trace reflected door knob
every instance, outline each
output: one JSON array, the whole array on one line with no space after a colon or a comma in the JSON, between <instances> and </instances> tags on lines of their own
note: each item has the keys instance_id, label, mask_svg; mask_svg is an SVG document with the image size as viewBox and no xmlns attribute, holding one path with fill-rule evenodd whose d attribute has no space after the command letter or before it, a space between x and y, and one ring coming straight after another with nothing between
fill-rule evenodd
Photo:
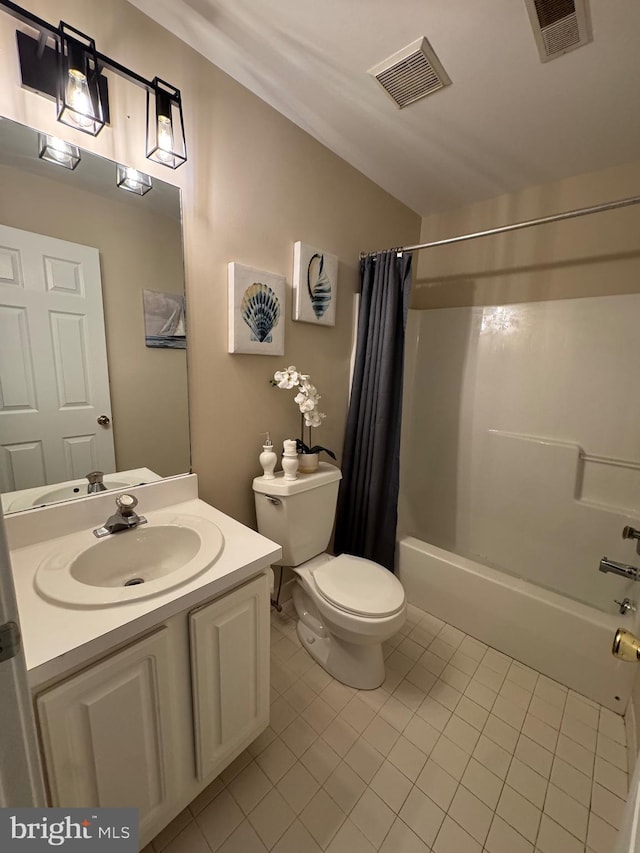
<instances>
[{"instance_id":1,"label":"reflected door knob","mask_svg":"<svg viewBox=\"0 0 640 853\"><path fill-rule=\"evenodd\" d=\"M110 419L107 415L102 415L97 418L97 423L102 426L108 426L110 423Z\"/></svg>"}]
</instances>

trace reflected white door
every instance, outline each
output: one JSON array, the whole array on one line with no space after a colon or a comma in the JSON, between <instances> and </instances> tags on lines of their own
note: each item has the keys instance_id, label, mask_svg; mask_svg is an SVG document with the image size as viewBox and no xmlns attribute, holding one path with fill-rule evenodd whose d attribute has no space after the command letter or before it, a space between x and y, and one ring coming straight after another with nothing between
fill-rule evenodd
<instances>
[{"instance_id":1,"label":"reflected white door","mask_svg":"<svg viewBox=\"0 0 640 853\"><path fill-rule=\"evenodd\" d=\"M0 225L0 491L10 491L79 478L96 469L111 473L116 469L111 425L101 426L96 420L104 414L111 420L111 413L99 259L96 249Z\"/></svg>"}]
</instances>

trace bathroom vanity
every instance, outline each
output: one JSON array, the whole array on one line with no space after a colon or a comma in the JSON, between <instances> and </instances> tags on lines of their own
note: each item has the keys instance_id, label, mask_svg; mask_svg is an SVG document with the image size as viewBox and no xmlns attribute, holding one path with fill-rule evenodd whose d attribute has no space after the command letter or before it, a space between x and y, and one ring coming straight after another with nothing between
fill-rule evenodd
<instances>
[{"instance_id":1,"label":"bathroom vanity","mask_svg":"<svg viewBox=\"0 0 640 853\"><path fill-rule=\"evenodd\" d=\"M33 699L50 806L136 806L139 810L141 847L145 845L222 771L269 723L269 586L266 569L282 554L278 546L197 499L197 480L193 474L128 490L138 498L138 510L148 518L147 530L170 518L190 518L218 529L224 542L212 564L186 580L148 596L140 585L124 589L121 602L95 606L89 586L85 604L78 598L70 605L39 593L35 574L50 558L81 542L113 512L115 495L108 493L11 516L6 520L30 686ZM134 530L113 534L124 547L137 535Z\"/></svg>"}]
</instances>

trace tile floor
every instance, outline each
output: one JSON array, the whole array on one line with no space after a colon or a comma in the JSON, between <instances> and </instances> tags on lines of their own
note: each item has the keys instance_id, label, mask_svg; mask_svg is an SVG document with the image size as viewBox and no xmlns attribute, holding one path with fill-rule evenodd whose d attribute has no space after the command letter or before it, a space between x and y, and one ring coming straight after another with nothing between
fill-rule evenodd
<instances>
[{"instance_id":1,"label":"tile floor","mask_svg":"<svg viewBox=\"0 0 640 853\"><path fill-rule=\"evenodd\" d=\"M376 691L358 691L336 682L310 658L297 639L294 620L286 613L272 613L271 726L147 847L145 853L264 853L374 853L595 853L612 853L627 790L627 761L624 723L618 716L412 606L402 632L385 645L388 678Z\"/></svg>"}]
</instances>

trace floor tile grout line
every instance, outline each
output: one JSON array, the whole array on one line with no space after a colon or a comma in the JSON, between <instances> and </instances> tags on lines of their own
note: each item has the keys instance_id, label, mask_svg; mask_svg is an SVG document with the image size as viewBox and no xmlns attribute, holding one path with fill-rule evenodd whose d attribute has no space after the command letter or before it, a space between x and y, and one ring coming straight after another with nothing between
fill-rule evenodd
<instances>
[{"instance_id":1,"label":"floor tile grout line","mask_svg":"<svg viewBox=\"0 0 640 853\"><path fill-rule=\"evenodd\" d=\"M535 718L548 725L550 724L545 720L538 716L535 712L531 711L530 710L531 703L535 695L535 689L534 687L534 691L527 691L532 693L531 694L529 701L525 710L525 721L526 719L526 714L531 713ZM552 784L550 776L546 781L545 800L541 809L540 808L541 814L545 814L544 809L544 805L545 805L549 790L549 786ZM507 783L506 780L509 774L509 771L513 762L513 760L515 757L515 752L514 752L509 763L509 767L507 771L507 775L503 781L502 790ZM567 698L563 704L562 711L562 718L561 725L562 727L562 722L564 719L566 712L566 708L569 692L567 689ZM574 797L573 796L570 792L566 791L563 790L565 789L559 789L562 790L564 794L574 800L580 805L584 806L585 807L583 803L582 803ZM565 736L567 737L575 743L576 743L584 748L584 744L579 741L573 739L569 734L565 732ZM508 678L508 674L509 670L508 670L503 679L503 680L501 687L501 691L504 684L505 682L509 680ZM489 710L489 716L490 716L496 701L497 701L498 696L500 695L500 691L499 691L496 698L492 706ZM557 756L557 752L558 751L553 750L555 751L552 753L554 761ZM529 802L531 802L526 795L521 793L521 796ZM522 727L523 726L521 726L518 732L519 736L523 734ZM562 733L561 727L555 731L559 732L558 733L558 737ZM590 778L591 786L592 788L593 782L593 773ZM456 705L451 713L455 716L455 711L457 707L457 705ZM590 812L591 802L591 796L590 794L589 810ZM598 717L600 717L600 710L598 707ZM455 667L455 664L454 664L449 661L450 665ZM458 645L458 649L464 640L464 639ZM579 772L582 772L577 768L573 768ZM536 803L530 803L533 805L537 808L538 807L534 804ZM556 750L557 750L557 739L556 740ZM541 700L543 701L547 701L549 700L543 699ZM600 731L598 730L600 729L596 728L596 732ZM535 740L534 743L535 743L540 746ZM482 733L484 733L484 729L483 727ZM468 675L468 672L463 674ZM518 683L516 682L512 682L516 684ZM503 720L502 720L502 722L507 722ZM462 785L462 782L458 783ZM595 758L595 753L594 755L594 760ZM506 724L510 725L510 723ZM485 727L486 729L486 725L485 723ZM605 759L603 758L603 760L607 760ZM529 768L532 769L533 771L533 768ZM552 727L555 728L555 726ZM481 660L480 663L482 662ZM501 719L503 718L498 718ZM523 724L524 726L524 721ZM525 765L528 766L530 765ZM569 765L572 766L574 765Z\"/></svg>"},{"instance_id":2,"label":"floor tile grout line","mask_svg":"<svg viewBox=\"0 0 640 853\"><path fill-rule=\"evenodd\" d=\"M538 715L534 713L529 710L533 699L536 694L535 691L535 687L533 691L526 691L531 693L526 709L525 707L524 709L525 713L525 717L524 718L523 723L518 731L518 735L519 737L523 734L522 729L525 720L528 713L532 713L532 714L535 718L548 725L550 724L545 720L541 719ZM486 725L490 717L494 707L500 694L505 682L509 680L507 676L508 676L508 672L510 671L510 667L503 676L500 687L498 691L490 709L486 709L484 710L488 710L488 714L487 719L483 728L481 734L484 734L486 727ZM511 757L504 780L502 780L502 783L500 795L498 801L498 803L501 796L505 786L507 785L507 780L506 782L512 764L515 757L515 749L513 753L511 753ZM542 808L539 809L541 816L546 813L544 811L544 806L546 803L547 798L549 790L549 787L551 783L551 779L550 776L546 780L545 797ZM460 702L462 698L465 694L463 692L460 698L456 704L453 709L451 709L451 716L452 718L455 714L456 709L460 703ZM513 789L518 793L520 793L520 797L521 796L534 807L537 808L537 806L529 800L527 796L517 791L517 789ZM562 710L562 714L561 723L564 718L564 717L566 710L566 704L567 700L565 697L565 701L563 704ZM448 658L450 659L444 661L445 663L445 667L450 665L451 666L457 669L455 666L455 664L451 663L451 658ZM461 645L463 641L464 643L464 636L463 638L460 642L456 647L456 651L459 650L459 649ZM484 661L484 657L478 662L478 666L476 667L476 671L482 664L483 659ZM538 827L538 831L536 835L536 844L537 842L537 838L540 830L540 826L541 822L540 820ZM571 797L571 799L576 799L568 792L563 791L567 796ZM466 788L463 784L461 780L459 780L458 783L458 788L462 785L467 790ZM554 760L557 754L557 753L554 749L554 751L552 755ZM418 664L420 659L419 657L414 663L414 666ZM506 725L510 725L510 723L506 723L506 721L499 717L498 717L502 722L508 724ZM414 667L410 667L412 668L406 673L405 674L405 678L411 671ZM468 675L468 673L464 673L464 671L460 670L456 670L458 671L465 675ZM584 745L576 741L572 741L579 744L579 746L583 746ZM494 810L493 812L494 816L494 818L497 813L498 812ZM561 731L561 729L558 729L558 738ZM591 794L590 796L590 801L589 810L590 812L591 798ZM425 648L428 650L431 644L431 643ZM566 735L570 740L574 740L568 736L570 735ZM436 635L436 637L433 642L437 639L439 635ZM468 767L468 764L472 756L470 756L467 765ZM575 801L579 804L582 805L578 800ZM511 827L516 831L518 831L515 827ZM432 653L439 657L436 652ZM545 699L541 699L541 701L548 701ZM600 717L600 712L598 708L598 714ZM414 712L414 717L417 712L415 710ZM440 736L442 736L442 732L439 732ZM557 748L557 738L556 740L556 750ZM591 779L593 785L593 775ZM540 746L536 741L533 742ZM512 665L515 659L511 661ZM470 681L474 678L471 676ZM539 675L538 673L538 679L536 680L539 680ZM512 682L516 684L518 683L516 682ZM567 692L567 698L568 696L568 690ZM484 736L488 737L490 736L486 735ZM530 765L524 765L528 767ZM529 769L533 770L533 767ZM488 651L491 647L489 647ZM441 660L445 660L443 659L441 658ZM595 761L595 757L594 755L594 759ZM488 739L492 740L491 738Z\"/></svg>"},{"instance_id":3,"label":"floor tile grout line","mask_svg":"<svg viewBox=\"0 0 640 853\"><path fill-rule=\"evenodd\" d=\"M181 834L194 822L210 850L214 851L199 826L198 817L223 791L227 790L230 797L237 806L242 817L240 822L216 849L227 843L228 840L245 821L251 826L250 814L274 789L281 795L293 814L293 818L279 835L277 840L269 845L264 844L269 850L273 849L296 821L300 821L300 813L288 799L284 797L278 786L289 771L298 765L306 768L302 760L307 751L320 740L327 744L323 736L327 728L339 719L346 724L350 725L359 719L358 725L354 727L355 738L347 750L338 754L338 763L329 775L320 783L316 777L311 774L318 791L322 789L343 816L341 827L347 820L351 820L351 816L364 796L370 791L381 799L390 810L392 814L392 820L389 828L382 839L377 840L373 847L380 849L397 821L408 827L410 831L414 832L413 827L405 823L400 816L400 812L412 791L417 789L423 795L434 802L417 784L417 780L430 760L435 747L442 738L450 739L466 756L466 760L463 771L459 778L455 778L456 783L453 796L447 809L442 809L445 815L432 842L436 844L447 817L468 834L470 832L451 815L450 811L453 799L461 787L470 795L476 798L488 808L491 813L491 817L487 831L481 843L484 851L493 825L498 816L508 826L529 844L531 843L519 830L497 812L497 809L506 787L510 787L525 801L539 812L540 816L535 836L534 848L536 852L542 826L542 817L546 816L560 826L574 838L580 840L570 830L545 812L552 784L564 795L587 811L587 825L585 842L581 842L586 848L591 818L594 814L615 832L617 828L605 818L601 817L592 811L595 785L595 763L597 758L624 773L613 761L608 761L608 757L599 754L597 750L600 738L609 737L601 731L601 724L603 707L596 703L587 702L586 704L596 709L598 713L595 729L592 722L584 722L590 716L575 714L574 719L594 732L596 737L596 746L594 751L573 737L562 729L569 714L569 697L574 693L577 701L581 699L580 695L531 668L521 664L516 660L493 649L485 644L478 644L484 647L480 658L467 653L468 662L462 670L456 664L462 663L463 659L459 657L454 663L453 658L462 651L463 644L468 640L476 642L470 635L465 634L454 627L438 620L439 624L438 632L432 636L426 648L423 644L426 633L432 633L431 628L434 623L428 621L434 618L427 613L415 608L413 612L415 618L419 612L423 616L412 623L401 635L397 643L391 647L390 656L397 652L396 658L387 665L387 679L381 695L371 704L362 698L363 691L355 691L337 711L335 704L330 706L332 714L330 723L320 732L312 726L313 738L299 754L298 749L292 750L283 736L284 732L298 720L306 721L303 716L305 710L330 686L340 683L326 675L326 682L318 666L312 661L308 667L304 669L304 661L300 656L294 663L294 659L303 648L292 633L295 620L292 614L286 614L282 620L278 619L279 624L275 625L272 617L272 629L278 631L281 639L287 638L296 649L292 650L285 642L280 644L280 654L272 655L272 667L278 671L280 675L277 681L279 687L273 687L272 696L273 702L284 699L280 706L284 712L278 725L278 730L273 730L274 738L254 754L247 750L248 763L229 779L229 785L221 779L222 789L217 792L209 803L202 808L197 814L188 809L188 823L177 835ZM518 735L512 751L507 749L509 757L504 778L497 776L500 780L499 791L496 802L496 807L492 809L462 782L472 758L474 758L475 744L470 754L466 751L469 743L466 738L464 729L460 729L460 734L465 744L464 749L454 737L455 732L445 736L444 732L454 718L473 730L476 736L475 745L482 736L497 746L502 746L497 740L498 731L494 730L491 737L487 732L492 717L497 719L503 725L510 726ZM544 796L541 807L529 797L528 793L523 793L507 781L514 765L514 761L520 738L524 736L523 729L530 714L539 723L549 726L555 730L556 736L554 749L549 751L552 757L548 778L540 774L545 782ZM413 778L404 770L397 766L389 757L393 747L385 752L380 750L364 736L364 731L375 719L379 719L392 729L396 736L396 744L403 736L406 741L405 731L413 720L422 720L425 724L429 725L437 737L433 745L425 755L425 759L417 775ZM229 786L252 762L259 767L258 757L276 741L281 743L293 754L293 764L274 783L269 775L269 788L267 792L261 794L247 814ZM590 776L585 773L571 761L562 758L571 770L582 774L588 781L589 785L588 806L571 793L570 780L565 783L570 790L566 790L557 783L558 780L552 782L552 777L556 760L561 758L558 754L558 746L560 735L564 735L567 740L592 754L593 758ZM348 811L339 803L325 786L333 773L342 764L346 765L357 777L362 789ZM487 678L488 684L484 685L485 689L490 689L492 698L489 708L480 703L479 706L486 715L481 728L477 728L478 718L476 714L474 724L468 721L475 717L471 705L466 708L469 720L458 711L465 697L470 702L476 701L465 693L470 683L475 680L478 684L482 685L482 680L474 678L478 671L483 665L495 675ZM395 771L400 773L407 784L407 792L399 804L395 803L393 807L371 786L380 769L388 763ZM374 773L365 778L345 759L352 747L361 741L372 748L381 759ZM441 727L435 726L427 719L422 717L418 712L430 696L434 702L441 703L446 699L448 704L442 704L442 708L448 713L447 722ZM539 705L533 711L531 708L534 698L558 708L558 702L561 697L556 694L555 701L548 701L555 696L552 689L554 685L558 686L564 694L558 727L549 723L539 712L544 711L544 705ZM342 716L345 709L355 697L359 697L369 708L371 712L370 720L365 727L361 728L361 721L369 715L365 714L359 718L351 716ZM293 689L298 684L304 684L308 696L313 695L312 700L301 707L299 703L291 704L285 695L288 691ZM409 680L408 675L420 665L434 678L427 690L422 684L415 684ZM438 662L435 667L441 666L437 675L426 668L420 661L438 639L442 642L430 652ZM531 673L536 675L531 687L525 686L526 679L517 680L513 676L518 666ZM405 640L411 640L423 650L417 659L412 656L417 649L407 646L406 650L413 654L405 654L397 648ZM406 704L400 697L400 686L406 683L409 689L406 698L413 696L422 697L417 705L413 698L410 704ZM422 642L411 638L411 634L423 622L425 622L425 632L422 636ZM511 711L509 704L522 711L522 721L519 726L513 725L513 720L518 718ZM505 702L503 717L495 712L496 704L500 698ZM398 705L390 705L389 712L386 716L382 714L382 710L391 698L395 698ZM598 782L607 793L620 799L619 795L605 784ZM445 693L432 694L434 687L440 682ZM528 735L527 736L537 748L546 749L547 747ZM481 761L475 759L486 772L494 772ZM446 669L450 675L451 682L441 677ZM530 771L536 773L536 769L524 761L524 765ZM522 702L525 697L522 691L526 691L528 698L526 708ZM505 688L508 683L519 689L510 691ZM616 738L608 738L618 745L626 749ZM330 841L325 846L325 850L332 844L338 829ZM452 649L454 649L448 657L440 657L439 652L445 655ZM465 686L460 691L460 685L466 680ZM400 705L404 706L404 710L401 714ZM156 848L151 841L151 850ZM498 685L498 690L494 689L494 685ZM576 759L581 756L576 752ZM304 679L309 672L308 680ZM424 683L430 683L428 678ZM307 804L313 801L313 796ZM602 810L607 812L604 805ZM540 689L546 686L547 690ZM394 717L395 711L399 714ZM283 721L290 717L286 723ZM173 844L173 840L168 843Z\"/></svg>"}]
</instances>

